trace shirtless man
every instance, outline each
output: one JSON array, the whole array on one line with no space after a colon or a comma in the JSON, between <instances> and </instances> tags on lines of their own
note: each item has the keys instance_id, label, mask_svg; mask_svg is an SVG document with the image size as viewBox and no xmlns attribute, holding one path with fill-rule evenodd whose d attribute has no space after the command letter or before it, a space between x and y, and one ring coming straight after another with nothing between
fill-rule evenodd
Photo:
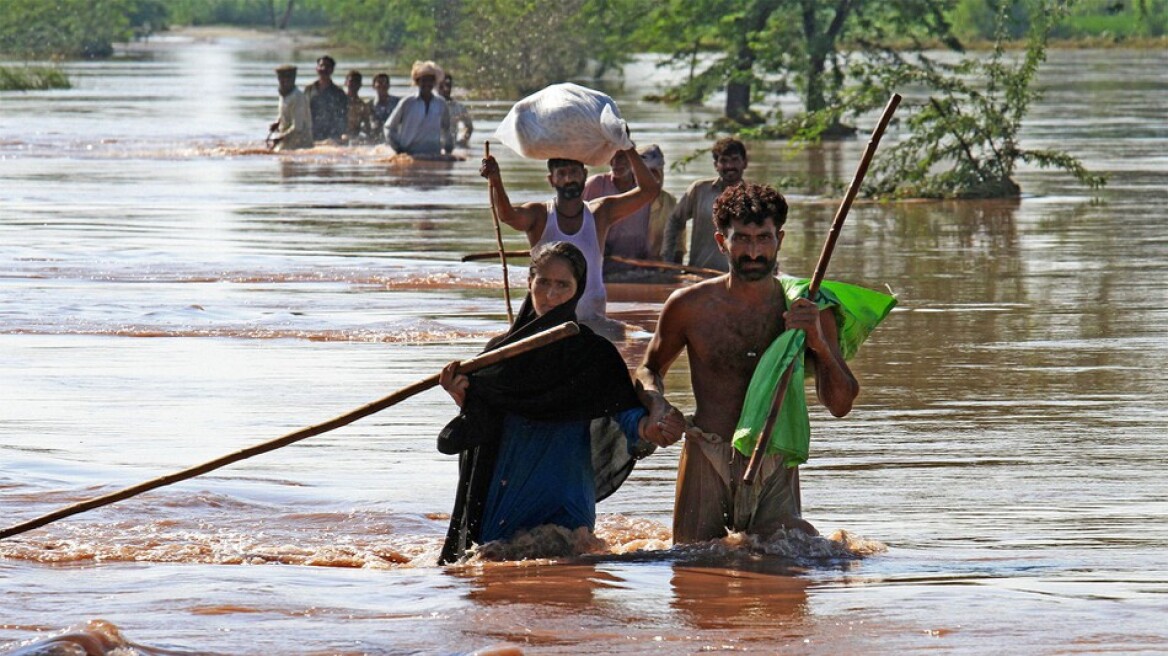
<instances>
[{"instance_id":1,"label":"shirtless man","mask_svg":"<svg viewBox=\"0 0 1168 656\"><path fill-rule=\"evenodd\" d=\"M577 315L583 321L596 321L605 318L606 295L602 277L603 265L603 245L610 227L654 200L660 191L660 183L651 173L634 147L624 152L632 168L636 186L622 193L585 202L581 196L587 176L586 167L579 161L564 159L549 159L547 181L556 191L556 197L550 202L530 202L519 205L512 205L504 188L497 161L492 156L484 157L480 172L488 181L492 201L498 210L500 220L515 229L525 233L531 247L553 241L567 241L577 246L585 254L588 270L586 290L577 307Z\"/></svg>"},{"instance_id":2,"label":"shirtless man","mask_svg":"<svg viewBox=\"0 0 1168 656\"><path fill-rule=\"evenodd\" d=\"M836 320L831 310L820 311L809 299L788 302L775 272L788 208L782 196L769 187L746 183L728 187L714 203L715 240L730 264L730 273L675 291L666 302L643 362L635 374L649 396L665 394L664 375L683 349L687 353L696 408L680 461L673 526L675 544L722 538L732 529L769 539L780 527L818 534L811 524L802 519L797 468L785 468L779 455L765 456L754 485L741 484L748 460L728 442L736 427L749 384L760 355L786 328L806 331L806 365L814 375L819 399L836 418L848 414L860 388L839 351Z\"/></svg>"}]
</instances>

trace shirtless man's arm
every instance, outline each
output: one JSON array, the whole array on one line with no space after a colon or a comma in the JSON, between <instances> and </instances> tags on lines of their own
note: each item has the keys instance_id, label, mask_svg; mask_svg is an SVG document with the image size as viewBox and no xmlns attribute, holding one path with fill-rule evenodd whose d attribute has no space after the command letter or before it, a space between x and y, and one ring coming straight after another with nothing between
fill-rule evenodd
<instances>
[{"instance_id":1,"label":"shirtless man's arm","mask_svg":"<svg viewBox=\"0 0 1168 656\"><path fill-rule=\"evenodd\" d=\"M609 227L630 215L656 199L661 189L661 184L651 172L634 147L623 151L627 157L637 186L621 194L603 197L589 202L589 207L597 223L598 234L605 235Z\"/></svg>"},{"instance_id":2,"label":"shirtless man's arm","mask_svg":"<svg viewBox=\"0 0 1168 656\"><path fill-rule=\"evenodd\" d=\"M677 300L680 292L674 292L666 302L661 313L656 330L651 340L642 363L635 372L637 387L643 403L650 411L651 416L655 413L661 415L679 413L665 398L664 375L685 347L685 302ZM660 446L667 446L681 437L680 433L678 437Z\"/></svg>"},{"instance_id":3,"label":"shirtless man's arm","mask_svg":"<svg viewBox=\"0 0 1168 656\"><path fill-rule=\"evenodd\" d=\"M498 163L493 156L488 155L483 159L479 174L488 180L490 200L498 212L499 219L510 227L526 234L529 244L534 246L542 235L547 219L547 209L543 203L527 203L513 207L504 188Z\"/></svg>"}]
</instances>

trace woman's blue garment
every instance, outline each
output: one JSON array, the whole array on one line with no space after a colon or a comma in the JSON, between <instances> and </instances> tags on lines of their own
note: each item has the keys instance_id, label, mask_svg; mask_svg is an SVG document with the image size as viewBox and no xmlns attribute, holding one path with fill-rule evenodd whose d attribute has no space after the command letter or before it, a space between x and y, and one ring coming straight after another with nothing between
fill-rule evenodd
<instances>
[{"instance_id":1,"label":"woman's blue garment","mask_svg":"<svg viewBox=\"0 0 1168 656\"><path fill-rule=\"evenodd\" d=\"M561 421L536 421L509 413L503 420L503 436L485 507L480 540L484 542L510 538L518 531L552 523L571 529L582 527L593 529L595 522L596 488L592 463L591 420ZM647 412L639 406L615 414L630 447L638 440L638 422Z\"/></svg>"}]
</instances>

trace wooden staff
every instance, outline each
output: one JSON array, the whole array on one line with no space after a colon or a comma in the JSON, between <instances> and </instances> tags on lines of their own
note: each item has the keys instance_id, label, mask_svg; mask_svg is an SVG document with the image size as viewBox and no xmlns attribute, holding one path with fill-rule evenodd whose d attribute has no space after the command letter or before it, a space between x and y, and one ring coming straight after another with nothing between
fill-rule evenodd
<instances>
[{"instance_id":1,"label":"wooden staff","mask_svg":"<svg viewBox=\"0 0 1168 656\"><path fill-rule=\"evenodd\" d=\"M48 514L0 531L0 540L49 524L63 518L117 502L151 490L204 474L232 463L280 448L312 436L334 430L389 407L437 385L441 374L435 374L398 390L385 397L330 420L235 452L190 468L63 508ZM579 333L580 327L575 323L569 322L460 363L458 373L470 373L518 355Z\"/></svg>"},{"instance_id":2,"label":"wooden staff","mask_svg":"<svg viewBox=\"0 0 1168 656\"><path fill-rule=\"evenodd\" d=\"M605 257L605 260L636 267L675 271L710 277L721 275L726 272L714 269L686 265L663 261L649 260L610 255ZM460 258L463 262L493 259L500 255L495 251L469 253ZM518 250L514 251L504 251L504 257L516 259L530 257L530 250Z\"/></svg>"},{"instance_id":3,"label":"wooden staff","mask_svg":"<svg viewBox=\"0 0 1168 656\"><path fill-rule=\"evenodd\" d=\"M495 234L498 248L498 253L503 269L504 293L509 324L514 322L511 298L510 293L508 272L507 255L502 241L500 221L496 206L494 188L489 185L489 197L494 225ZM484 157L489 159L490 153L489 140L484 142Z\"/></svg>"},{"instance_id":4,"label":"wooden staff","mask_svg":"<svg viewBox=\"0 0 1168 656\"><path fill-rule=\"evenodd\" d=\"M807 298L814 300L817 295L828 265L848 212L863 180L881 138L902 97L894 93L889 100L876 126L864 151L854 176L835 215L808 289ZM759 436L743 477L743 484L751 485L756 477L772 433L781 411L782 402L790 383L796 363L804 355L801 347L782 376L773 397L763 430Z\"/></svg>"},{"instance_id":5,"label":"wooden staff","mask_svg":"<svg viewBox=\"0 0 1168 656\"><path fill-rule=\"evenodd\" d=\"M643 268L653 268L693 274L708 277L714 277L726 273L723 271L702 267L698 267L662 261L639 259L613 255L604 257L607 261Z\"/></svg>"},{"instance_id":6,"label":"wooden staff","mask_svg":"<svg viewBox=\"0 0 1168 656\"><path fill-rule=\"evenodd\" d=\"M475 252L464 255L461 259L462 262L478 261L497 258L498 257L518 259L530 257L531 250L516 250L514 251L502 251L501 255L499 251Z\"/></svg>"}]
</instances>

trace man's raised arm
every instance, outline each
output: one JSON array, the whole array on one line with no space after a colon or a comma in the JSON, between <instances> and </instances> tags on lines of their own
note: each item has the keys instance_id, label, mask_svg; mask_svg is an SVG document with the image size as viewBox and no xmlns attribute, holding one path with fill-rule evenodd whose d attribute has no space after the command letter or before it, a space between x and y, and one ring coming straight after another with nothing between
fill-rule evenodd
<instances>
[{"instance_id":1,"label":"man's raised arm","mask_svg":"<svg viewBox=\"0 0 1168 656\"><path fill-rule=\"evenodd\" d=\"M480 170L480 175L488 180L489 199L496 211L500 220L517 231L527 233L529 242L533 244L540 237L536 230L542 233L542 225L538 225L541 217L541 213L530 204L518 207L512 205L504 188L498 163L493 156L488 155L483 158ZM546 210L542 215L543 220L546 221Z\"/></svg>"},{"instance_id":2,"label":"man's raised arm","mask_svg":"<svg viewBox=\"0 0 1168 656\"><path fill-rule=\"evenodd\" d=\"M621 194L600 198L593 202L592 208L594 216L608 227L620 221L657 198L661 189L661 184L651 172L637 151L635 147L623 151L629 162L637 186Z\"/></svg>"}]
</instances>

